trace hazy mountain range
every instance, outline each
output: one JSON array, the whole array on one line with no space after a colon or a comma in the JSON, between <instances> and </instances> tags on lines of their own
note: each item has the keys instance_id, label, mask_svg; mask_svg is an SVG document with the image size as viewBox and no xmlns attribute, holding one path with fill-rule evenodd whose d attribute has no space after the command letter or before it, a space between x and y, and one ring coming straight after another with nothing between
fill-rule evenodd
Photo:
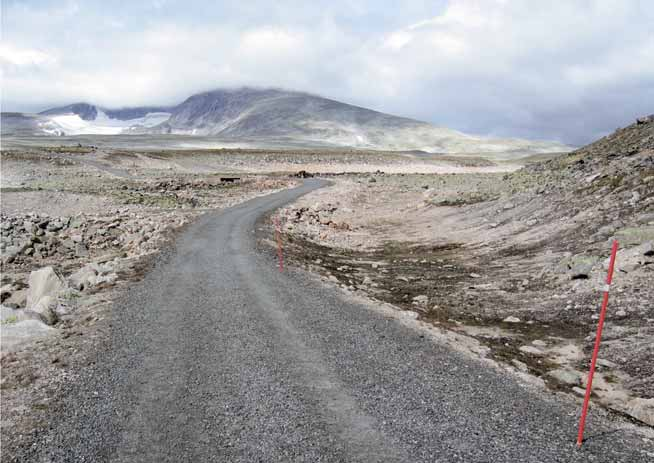
<instances>
[{"instance_id":1,"label":"hazy mountain range","mask_svg":"<svg viewBox=\"0 0 654 463\"><path fill-rule=\"evenodd\" d=\"M65 135L170 134L211 137L226 141L253 140L262 144L287 140L296 145L364 148L405 151L418 150L435 153L508 153L525 154L564 151L571 149L561 143L518 139L503 139L468 135L454 130L407 118L395 116L305 93L275 89L240 88L236 89L222 89L196 94L176 106L144 107L109 109L87 103L79 103L47 110L38 114L2 113L2 136Z\"/></svg>"}]
</instances>

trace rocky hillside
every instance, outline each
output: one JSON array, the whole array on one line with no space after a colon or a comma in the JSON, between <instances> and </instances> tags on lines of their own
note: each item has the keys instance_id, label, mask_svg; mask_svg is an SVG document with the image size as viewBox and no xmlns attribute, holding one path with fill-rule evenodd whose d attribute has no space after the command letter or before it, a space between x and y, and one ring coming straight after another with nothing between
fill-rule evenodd
<instances>
[{"instance_id":1,"label":"rocky hillside","mask_svg":"<svg viewBox=\"0 0 654 463\"><path fill-rule=\"evenodd\" d=\"M639 200L642 195L651 196L654 192L654 137L654 115L640 118L632 125L619 129L607 136L564 156L528 166L524 171L543 174L538 178L555 187L566 189L573 183L579 193L593 193L620 194L626 198L627 193L633 193Z\"/></svg>"},{"instance_id":2,"label":"rocky hillside","mask_svg":"<svg viewBox=\"0 0 654 463\"><path fill-rule=\"evenodd\" d=\"M654 284L654 117L648 117L574 152L509 173L465 173L445 176L421 175L392 176L382 172L361 176L334 177L334 186L310 194L282 211L282 227L287 236L285 250L288 262L297 261L350 291L366 294L411 312L407 315L472 338L482 346L474 349L524 372L538 375L550 388L584 396L589 358L594 345L597 322L612 241L618 240L619 247L593 400L650 425L654 425Z\"/></svg>"},{"instance_id":3,"label":"rocky hillside","mask_svg":"<svg viewBox=\"0 0 654 463\"><path fill-rule=\"evenodd\" d=\"M147 107L113 110L83 103L50 109L32 117L30 127L21 126L24 115L3 115L3 134L8 135L36 128L35 133L59 135L106 134L138 133L143 134L171 134L214 137L227 141L253 141L265 145L266 141L287 141L290 145L346 147L392 150L417 150L434 153L505 153L509 157L540 153L568 151L568 147L558 143L470 136L454 130L411 119L391 115L306 93L274 89L241 88L237 89L221 89L193 95L175 107Z\"/></svg>"}]
</instances>

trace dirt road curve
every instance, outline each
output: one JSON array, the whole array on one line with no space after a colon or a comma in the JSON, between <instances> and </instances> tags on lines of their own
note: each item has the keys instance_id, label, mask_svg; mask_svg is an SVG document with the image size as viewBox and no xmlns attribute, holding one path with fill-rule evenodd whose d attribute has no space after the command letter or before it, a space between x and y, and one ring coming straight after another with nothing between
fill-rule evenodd
<instances>
[{"instance_id":1,"label":"dirt road curve","mask_svg":"<svg viewBox=\"0 0 654 463\"><path fill-rule=\"evenodd\" d=\"M575 451L576 409L542 393L530 391L502 373L455 353L365 306L350 302L338 291L293 268L279 274L274 254L256 249L255 224L267 213L321 185L311 180L298 189L262 197L219 213L206 215L178 240L176 249L160 263L116 305L110 344L71 390L49 432L22 456L23 461L128 462L412 461L474 462L647 461L653 447L628 430L596 418L589 424L587 435L590 439L582 451Z\"/></svg>"}]
</instances>

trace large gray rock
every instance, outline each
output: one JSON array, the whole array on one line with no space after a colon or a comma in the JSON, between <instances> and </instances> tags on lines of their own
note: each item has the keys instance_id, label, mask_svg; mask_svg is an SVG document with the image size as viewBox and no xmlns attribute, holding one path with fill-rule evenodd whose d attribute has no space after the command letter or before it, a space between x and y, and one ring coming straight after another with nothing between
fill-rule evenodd
<instances>
[{"instance_id":1,"label":"large gray rock","mask_svg":"<svg viewBox=\"0 0 654 463\"><path fill-rule=\"evenodd\" d=\"M0 350L3 352L9 352L14 351L26 344L34 340L44 338L55 334L57 330L46 325L38 320L31 319L19 321L15 323L3 324L2 329L2 334L0 342Z\"/></svg>"},{"instance_id":2,"label":"large gray rock","mask_svg":"<svg viewBox=\"0 0 654 463\"><path fill-rule=\"evenodd\" d=\"M87 247L84 243L78 242L80 243L75 243L75 248L74 246L75 253L77 257L87 257L89 256L89 252Z\"/></svg>"},{"instance_id":3,"label":"large gray rock","mask_svg":"<svg viewBox=\"0 0 654 463\"><path fill-rule=\"evenodd\" d=\"M10 296L3 301L4 305L14 308L21 307L25 307L26 299L27 289L21 289L17 290L13 290Z\"/></svg>"},{"instance_id":4,"label":"large gray rock","mask_svg":"<svg viewBox=\"0 0 654 463\"><path fill-rule=\"evenodd\" d=\"M2 285L0 288L0 302L3 302L10 297L14 289L14 285L10 283L8 284Z\"/></svg>"},{"instance_id":5,"label":"large gray rock","mask_svg":"<svg viewBox=\"0 0 654 463\"><path fill-rule=\"evenodd\" d=\"M49 266L36 271L31 272L28 282L29 286L27 294L27 299L26 303L28 308L31 308L39 302L42 297L49 296L55 296L66 287L64 280L55 272L53 268Z\"/></svg>"},{"instance_id":6,"label":"large gray rock","mask_svg":"<svg viewBox=\"0 0 654 463\"><path fill-rule=\"evenodd\" d=\"M28 312L30 312L37 315L42 321L48 325L53 325L57 320L57 311L58 301L56 297L52 296L44 296L35 304L29 307Z\"/></svg>"},{"instance_id":7,"label":"large gray rock","mask_svg":"<svg viewBox=\"0 0 654 463\"><path fill-rule=\"evenodd\" d=\"M94 264L87 264L69 277L69 282L72 288L76 289L80 291L95 285L97 282L97 277L98 273L96 269Z\"/></svg>"},{"instance_id":8,"label":"large gray rock","mask_svg":"<svg viewBox=\"0 0 654 463\"><path fill-rule=\"evenodd\" d=\"M590 278L591 273L596 264L600 261L599 257L586 255L577 255L566 258L561 263L562 267L567 269L567 273L571 279L586 279Z\"/></svg>"},{"instance_id":9,"label":"large gray rock","mask_svg":"<svg viewBox=\"0 0 654 463\"><path fill-rule=\"evenodd\" d=\"M627 405L628 413L632 416L645 423L651 426L654 426L654 399L636 398L630 401Z\"/></svg>"},{"instance_id":10,"label":"large gray rock","mask_svg":"<svg viewBox=\"0 0 654 463\"><path fill-rule=\"evenodd\" d=\"M615 266L616 270L630 273L654 262L654 242L648 241L637 246L624 248L619 250L616 257ZM603 263L603 268L607 269L611 258L607 258Z\"/></svg>"},{"instance_id":11,"label":"large gray rock","mask_svg":"<svg viewBox=\"0 0 654 463\"><path fill-rule=\"evenodd\" d=\"M3 331L5 326L11 324L28 319L32 318L22 310L18 310L4 305L0 305L0 323L2 323Z\"/></svg>"},{"instance_id":12,"label":"large gray rock","mask_svg":"<svg viewBox=\"0 0 654 463\"><path fill-rule=\"evenodd\" d=\"M21 253L22 249L18 246L8 246L4 251L2 254L2 259L5 264L14 262L17 256Z\"/></svg>"}]
</instances>

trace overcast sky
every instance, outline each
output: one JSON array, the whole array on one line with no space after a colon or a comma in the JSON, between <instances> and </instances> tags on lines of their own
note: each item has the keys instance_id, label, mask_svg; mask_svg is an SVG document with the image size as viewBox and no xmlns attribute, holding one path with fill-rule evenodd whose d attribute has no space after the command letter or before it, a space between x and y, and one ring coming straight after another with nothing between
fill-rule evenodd
<instances>
[{"instance_id":1,"label":"overcast sky","mask_svg":"<svg viewBox=\"0 0 654 463\"><path fill-rule=\"evenodd\" d=\"M578 145L632 122L637 115L654 113L654 8L650 0L538 0L344 1L264 1L170 0L130 1L2 0L2 40L0 46L3 110L36 111L58 104L86 101L109 107L177 103L195 92L225 86L272 86L306 91L393 114L407 116L472 133L557 140Z\"/></svg>"}]
</instances>

